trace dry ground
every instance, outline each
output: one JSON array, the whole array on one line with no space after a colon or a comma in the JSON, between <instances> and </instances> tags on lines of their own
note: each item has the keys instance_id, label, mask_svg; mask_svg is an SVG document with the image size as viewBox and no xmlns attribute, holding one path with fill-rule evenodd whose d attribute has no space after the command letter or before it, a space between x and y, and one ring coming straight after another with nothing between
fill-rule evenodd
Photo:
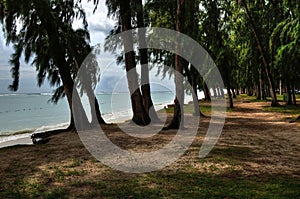
<instances>
[{"instance_id":1,"label":"dry ground","mask_svg":"<svg viewBox=\"0 0 300 199\"><path fill-rule=\"evenodd\" d=\"M76 198L115 198L115 194L108 191L116 192L123 191L125 196L117 195L121 198L130 198L132 191L132 197L153 197L152 192L145 196L144 194L151 189L157 191L159 197L171 198L182 197L182 195L174 195L174 193L187 183L184 179L175 175L179 173L190 173L192 179L196 175L218 176L221 180L225 178L234 181L239 179L256 178L258 182L263 181L266 176L279 176L284 180L289 178L293 179L293 186L300 188L300 123L289 123L287 119L292 116L287 114L268 112L261 107L268 105L264 102L246 103L239 102L233 111L228 112L223 132L214 150L204 159L198 159L199 149L209 124L210 118L201 118L199 131L191 147L179 160L161 171L148 174L127 174L110 169L99 162L86 150L75 132L67 132L51 137L50 142L44 145L28 146L18 146L0 149L0 198L15 197L26 197L55 198L59 197ZM159 148L172 139L176 131L168 131L147 139L133 139L120 132L118 127L113 125L104 128L113 142L125 149L138 151L155 149ZM197 195L201 190L195 190L196 184L187 191L188 194ZM225 191L223 196L220 192L219 198L226 198L230 193ZM258 195L247 193L250 198L260 198ZM169 175L168 182L163 182L164 177ZM179 188L172 187L172 178L174 186L178 184ZM241 193L240 197L246 198L245 193ZM127 192L123 190L127 182ZM235 195L227 198L240 198Z\"/></svg>"}]
</instances>

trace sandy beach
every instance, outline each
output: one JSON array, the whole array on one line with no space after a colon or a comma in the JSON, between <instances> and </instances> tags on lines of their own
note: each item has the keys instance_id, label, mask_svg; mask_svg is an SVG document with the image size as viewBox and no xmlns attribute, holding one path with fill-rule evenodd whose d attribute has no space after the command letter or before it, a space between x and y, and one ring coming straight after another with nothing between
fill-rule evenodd
<instances>
[{"instance_id":1,"label":"sandy beach","mask_svg":"<svg viewBox=\"0 0 300 199\"><path fill-rule=\"evenodd\" d=\"M11 147L11 146L22 145L33 145L31 138L29 136L25 138L19 138L14 140L8 141L7 141L0 143L0 148Z\"/></svg>"}]
</instances>

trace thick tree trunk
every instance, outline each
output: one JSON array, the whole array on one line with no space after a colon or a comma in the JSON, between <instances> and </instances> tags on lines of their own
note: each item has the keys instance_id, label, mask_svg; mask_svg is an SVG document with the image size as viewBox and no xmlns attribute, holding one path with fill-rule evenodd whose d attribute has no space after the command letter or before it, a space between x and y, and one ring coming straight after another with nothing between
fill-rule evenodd
<instances>
[{"instance_id":1,"label":"thick tree trunk","mask_svg":"<svg viewBox=\"0 0 300 199\"><path fill-rule=\"evenodd\" d=\"M206 83L204 81L203 84L203 90L206 102L207 101L211 101L211 96L210 91Z\"/></svg>"},{"instance_id":2,"label":"thick tree trunk","mask_svg":"<svg viewBox=\"0 0 300 199\"><path fill-rule=\"evenodd\" d=\"M140 62L141 64L141 82L142 86L141 86L143 101L144 106L151 119L152 122L155 122L160 121L158 117L154 107L153 102L151 95L151 91L149 74L148 57L148 50L146 49L139 49L140 54L141 58ZM134 0L136 1L137 9L137 22L138 28L143 28L145 27L144 20L144 13L143 9L142 0ZM139 42L140 46L146 46L146 44L145 31L140 29L138 30L138 34Z\"/></svg>"},{"instance_id":3,"label":"thick tree trunk","mask_svg":"<svg viewBox=\"0 0 300 199\"><path fill-rule=\"evenodd\" d=\"M260 38L259 38L251 16L249 11L247 5L244 0L240 0L241 3L245 11L247 17L251 26L252 31L254 36L257 43L257 45L263 61L263 66L264 66L267 77L269 83L270 93L272 100L271 106L278 106L277 97L275 91L274 83L273 79L268 63L266 59L266 56L264 52L263 48L261 44Z\"/></svg>"},{"instance_id":4,"label":"thick tree trunk","mask_svg":"<svg viewBox=\"0 0 300 199\"><path fill-rule=\"evenodd\" d=\"M73 92L74 83L72 78L71 77L70 72L68 67L64 66L59 68L59 72L63 83L64 89L67 99L69 105L70 111L73 117L70 117L74 119L74 107L76 107L76 118L77 116L76 123L76 129L79 130L84 130L88 127L86 126L84 126L88 123L88 119L85 112L80 99L78 92L75 91ZM70 127L72 127L71 124L72 124L71 122ZM75 130L75 125L74 128ZM73 100L74 98L74 102Z\"/></svg>"},{"instance_id":5,"label":"thick tree trunk","mask_svg":"<svg viewBox=\"0 0 300 199\"><path fill-rule=\"evenodd\" d=\"M183 65L186 61L182 59L179 55L175 54L175 71L176 69L175 75L176 95L173 118L171 122L167 127L163 128L164 130L184 128L184 114L183 110L184 98L184 93L183 78L182 73L183 75ZM183 32L183 28L184 28L183 24L184 12L184 8L185 0L177 0L177 10L176 27L176 31L181 32ZM180 47L181 46L177 42L176 47L178 51Z\"/></svg>"},{"instance_id":6,"label":"thick tree trunk","mask_svg":"<svg viewBox=\"0 0 300 199\"><path fill-rule=\"evenodd\" d=\"M132 121L137 124L140 125L148 125L151 121L151 120L144 107L143 102L142 96L139 87L138 80L138 76L136 71L136 67L135 56L133 51L128 52L128 49L133 49L133 40L132 35L127 33L127 35L123 37L124 46L125 54L125 64L127 75L127 79L129 88L131 95L131 101L133 113L133 116ZM122 31L132 30L131 20L131 16L130 1L120 1L120 15L121 17Z\"/></svg>"}]
</instances>

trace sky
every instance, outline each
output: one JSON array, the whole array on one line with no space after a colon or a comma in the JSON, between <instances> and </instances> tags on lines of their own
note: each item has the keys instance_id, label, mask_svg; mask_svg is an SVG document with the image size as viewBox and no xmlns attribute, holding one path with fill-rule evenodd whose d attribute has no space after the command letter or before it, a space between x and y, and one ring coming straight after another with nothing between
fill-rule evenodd
<instances>
[{"instance_id":1,"label":"sky","mask_svg":"<svg viewBox=\"0 0 300 199\"><path fill-rule=\"evenodd\" d=\"M103 44L106 37L113 28L116 23L114 19L107 17L107 10L104 0L100 0L99 3L98 8L95 13L93 13L94 7L93 3L89 2L83 1L83 7L86 13L91 40L91 45ZM25 64L23 60L21 60L21 64L20 79L19 89L16 93L47 93L51 92L55 89L50 87L46 80L40 89L37 85L35 67ZM2 26L0 30L0 93L10 93L8 86L12 83L13 79L11 77L9 61L11 54L13 53L12 46L6 46L6 44L2 30ZM103 71L105 71L105 76L103 76L97 90L102 91L108 92L110 90L115 89L115 83L119 81L124 77L125 73L122 66L117 66L114 61L114 56L106 53L104 59L107 59L107 65ZM161 86L159 84L163 86L170 85L167 87L172 87L173 82L166 80L162 82L160 78L155 77L156 72L152 70L151 75L151 79L156 83L154 84L155 90L161 90ZM80 23L75 21L73 25L74 28L80 27ZM124 84L118 84L124 86L121 90L125 88Z\"/></svg>"}]
</instances>

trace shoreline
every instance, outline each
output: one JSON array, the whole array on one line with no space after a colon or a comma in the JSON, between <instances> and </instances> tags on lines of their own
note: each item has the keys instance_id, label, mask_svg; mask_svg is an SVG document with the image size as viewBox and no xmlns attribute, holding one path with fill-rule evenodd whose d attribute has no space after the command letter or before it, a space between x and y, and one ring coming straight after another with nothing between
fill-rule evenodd
<instances>
[{"instance_id":1,"label":"shoreline","mask_svg":"<svg viewBox=\"0 0 300 199\"><path fill-rule=\"evenodd\" d=\"M43 126L36 129L31 132L27 132L30 130L21 130L13 132L12 133L11 135L3 135L0 139L0 149L3 148L19 145L33 145L32 138L31 140L31 135L36 134L34 133L48 132L53 131L64 128L68 128L67 127L66 123L62 123L55 125ZM108 124L119 123L123 123L127 121L132 117L131 114L124 114L124 112L128 112L131 110L125 110L127 111L122 111L123 114L119 115L116 119L113 114L114 113L110 113L106 115L111 115L107 118L106 119ZM163 108L173 103L171 102L169 103L159 104L155 105L156 107L155 106L156 111L159 111L165 109ZM187 96L184 103L187 104L192 100L191 96Z\"/></svg>"},{"instance_id":2,"label":"shoreline","mask_svg":"<svg viewBox=\"0 0 300 199\"><path fill-rule=\"evenodd\" d=\"M10 147L21 145L33 145L33 143L31 137L30 137L31 135L26 136L28 137L22 137L17 139L5 141L6 142L1 142L0 145L0 149Z\"/></svg>"}]
</instances>

